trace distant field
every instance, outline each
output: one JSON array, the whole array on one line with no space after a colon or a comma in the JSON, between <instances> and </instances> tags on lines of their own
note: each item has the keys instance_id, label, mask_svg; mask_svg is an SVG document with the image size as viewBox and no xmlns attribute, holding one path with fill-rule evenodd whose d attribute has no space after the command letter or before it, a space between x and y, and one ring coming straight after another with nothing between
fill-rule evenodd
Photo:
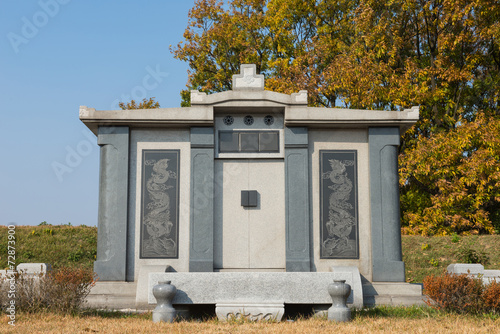
<instances>
[{"instance_id":1,"label":"distant field","mask_svg":"<svg viewBox=\"0 0 500 334\"><path fill-rule=\"evenodd\" d=\"M50 263L53 268L66 267L80 267L92 269L96 254L97 240L97 228L85 226L51 225L44 225L40 226L16 226L15 232L16 239L15 248L16 264L28 262L35 263ZM8 235L6 226L0 226L0 268L7 268L7 247Z\"/></svg>"},{"instance_id":2,"label":"distant field","mask_svg":"<svg viewBox=\"0 0 500 334\"><path fill-rule=\"evenodd\" d=\"M51 225L44 225L40 226L16 226L16 263L31 262L41 262L50 263L55 268L66 266L71 267L80 267L92 269L96 254L97 240L97 228L85 226ZM500 235L484 235L480 236L456 236L436 237L402 236L403 259L406 265L406 278L408 282L417 283L422 282L425 276L432 274L440 274L451 263L462 262L460 251L466 249L470 249L483 253L489 260L485 268L490 269L500 269ZM0 269L7 268L7 227L0 226Z\"/></svg>"}]
</instances>

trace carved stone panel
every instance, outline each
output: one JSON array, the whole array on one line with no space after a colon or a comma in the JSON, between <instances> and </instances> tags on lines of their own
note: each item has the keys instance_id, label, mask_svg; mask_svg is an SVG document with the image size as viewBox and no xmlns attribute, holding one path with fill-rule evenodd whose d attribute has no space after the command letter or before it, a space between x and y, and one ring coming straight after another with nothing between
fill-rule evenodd
<instances>
[{"instance_id":1,"label":"carved stone panel","mask_svg":"<svg viewBox=\"0 0 500 334\"><path fill-rule=\"evenodd\" d=\"M178 258L178 235L179 221L178 217L179 205L179 150L143 150L142 157L141 212L141 228L140 251L140 258Z\"/></svg>"},{"instance_id":2,"label":"carved stone panel","mask_svg":"<svg viewBox=\"0 0 500 334\"><path fill-rule=\"evenodd\" d=\"M359 258L358 233L358 216L357 151L353 150L320 150L320 230L321 246L320 257L324 259L354 259Z\"/></svg>"}]
</instances>

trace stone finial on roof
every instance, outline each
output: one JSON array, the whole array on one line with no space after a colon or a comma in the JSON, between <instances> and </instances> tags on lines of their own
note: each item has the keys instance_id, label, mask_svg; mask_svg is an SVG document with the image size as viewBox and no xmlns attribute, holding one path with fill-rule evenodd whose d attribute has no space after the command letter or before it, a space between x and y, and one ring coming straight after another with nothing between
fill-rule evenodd
<instances>
[{"instance_id":1,"label":"stone finial on roof","mask_svg":"<svg viewBox=\"0 0 500 334\"><path fill-rule=\"evenodd\" d=\"M207 95L205 92L200 92L197 90L191 90L190 94L190 98L191 104L194 104L203 103L204 99Z\"/></svg>"},{"instance_id":2,"label":"stone finial on roof","mask_svg":"<svg viewBox=\"0 0 500 334\"><path fill-rule=\"evenodd\" d=\"M307 105L308 99L308 94L307 90L301 90L297 93L292 93L291 95L293 103L299 104L303 104Z\"/></svg>"},{"instance_id":3,"label":"stone finial on roof","mask_svg":"<svg viewBox=\"0 0 500 334\"><path fill-rule=\"evenodd\" d=\"M232 90L236 91L239 90L264 90L264 75L256 73L256 64L242 64L240 67L240 74L233 75L232 82Z\"/></svg>"}]
</instances>

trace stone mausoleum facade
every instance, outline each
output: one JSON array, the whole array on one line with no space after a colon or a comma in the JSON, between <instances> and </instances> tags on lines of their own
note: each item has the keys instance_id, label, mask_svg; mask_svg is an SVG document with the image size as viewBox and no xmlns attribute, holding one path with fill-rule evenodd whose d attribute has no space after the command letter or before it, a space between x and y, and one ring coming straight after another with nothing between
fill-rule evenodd
<instances>
[{"instance_id":1,"label":"stone mausoleum facade","mask_svg":"<svg viewBox=\"0 0 500 334\"><path fill-rule=\"evenodd\" d=\"M397 303L397 297L421 296L421 287L406 284L401 248L397 161L400 138L419 118L418 106L402 111L381 111L307 107L307 91L288 95L264 90L264 76L256 73L255 65L241 65L241 74L233 76L233 90L209 95L195 91L191 91L191 107L141 110L100 111L85 107L80 107L80 118L95 135L101 148L97 260L93 268L101 280L94 293L105 306L113 307L127 300L139 307L154 303L150 288L160 280L169 279L179 290L173 305L209 304L221 309L234 306L282 308L288 304L327 304L330 299L325 288L333 278L344 277L353 287L350 304Z\"/></svg>"}]
</instances>

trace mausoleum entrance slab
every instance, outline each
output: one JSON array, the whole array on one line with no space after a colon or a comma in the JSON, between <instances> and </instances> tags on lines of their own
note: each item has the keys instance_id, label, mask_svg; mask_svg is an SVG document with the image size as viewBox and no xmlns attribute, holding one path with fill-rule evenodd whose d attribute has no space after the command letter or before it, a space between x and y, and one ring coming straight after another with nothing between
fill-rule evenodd
<instances>
[{"instance_id":1,"label":"mausoleum entrance slab","mask_svg":"<svg viewBox=\"0 0 500 334\"><path fill-rule=\"evenodd\" d=\"M214 218L214 237L215 241L214 256L214 269L258 269L285 270L285 224L284 213L284 159L268 159L260 161L240 159L232 160L215 160L215 172L216 178L214 196L215 213ZM245 191L254 193L255 198L245 198Z\"/></svg>"}]
</instances>

